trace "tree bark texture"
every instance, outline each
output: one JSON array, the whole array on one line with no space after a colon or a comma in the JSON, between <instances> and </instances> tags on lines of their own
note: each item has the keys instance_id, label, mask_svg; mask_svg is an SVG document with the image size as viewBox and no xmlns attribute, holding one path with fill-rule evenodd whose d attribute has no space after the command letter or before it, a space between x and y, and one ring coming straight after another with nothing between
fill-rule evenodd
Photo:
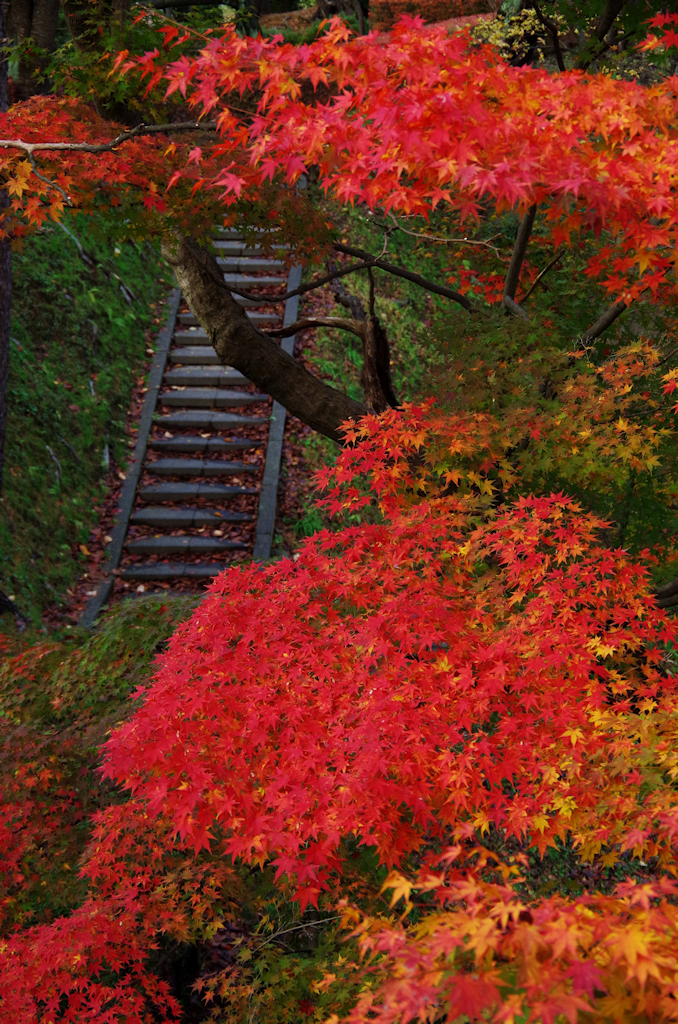
<instances>
[{"instance_id":1,"label":"tree bark texture","mask_svg":"<svg viewBox=\"0 0 678 1024\"><path fill-rule=\"evenodd\" d=\"M8 19L7 24L8 34L21 44L29 39L39 48L50 54L54 48L59 10L59 0L10 0L8 7ZM15 85L18 99L26 99L45 90L45 85L38 80L37 75L44 69L46 61L44 57L25 55L20 60Z\"/></svg>"},{"instance_id":2,"label":"tree bark texture","mask_svg":"<svg viewBox=\"0 0 678 1024\"><path fill-rule=\"evenodd\" d=\"M521 270L534 223L536 212L536 205L532 205L526 212L520 222L510 264L506 276L504 288L504 297L515 300Z\"/></svg>"},{"instance_id":3,"label":"tree bark texture","mask_svg":"<svg viewBox=\"0 0 678 1024\"><path fill-rule=\"evenodd\" d=\"M9 239L5 238L0 240L0 494L2 489L3 467L8 405L8 387L12 282L11 251ZM4 27L8 6L0 2L0 111L5 112L8 108L8 93L7 34ZM0 211L7 209L9 202L6 190L0 190Z\"/></svg>"},{"instance_id":4,"label":"tree bark texture","mask_svg":"<svg viewBox=\"0 0 678 1024\"><path fill-rule=\"evenodd\" d=\"M390 349L387 335L376 316L370 316L364 324L363 363L361 382L368 404L378 413L385 411L388 407L396 408L398 403L394 394L390 374Z\"/></svg>"},{"instance_id":5,"label":"tree bark texture","mask_svg":"<svg viewBox=\"0 0 678 1024\"><path fill-rule=\"evenodd\" d=\"M602 45L605 39L628 0L606 0L605 6L596 23L593 33L593 40ZM593 54L588 46L584 52L577 60L575 64L576 69L586 70L596 59L596 51L594 47ZM603 45L602 52L607 48Z\"/></svg>"},{"instance_id":6,"label":"tree bark texture","mask_svg":"<svg viewBox=\"0 0 678 1024\"><path fill-rule=\"evenodd\" d=\"M207 333L222 363L235 368L294 415L317 431L341 444L340 424L344 421L359 418L368 411L365 406L322 382L308 371L295 359L287 354L268 336L254 326L223 283L223 274L213 257L189 237L167 237L162 245L162 253L172 267L189 307Z\"/></svg>"},{"instance_id":7,"label":"tree bark texture","mask_svg":"<svg viewBox=\"0 0 678 1024\"><path fill-rule=\"evenodd\" d=\"M371 276L370 299L370 317L367 316L359 299L347 291L340 279L335 279L332 283L336 301L351 311L353 320L337 322L336 326L342 327L361 338L363 346L363 366L360 379L368 406L378 413L399 406L393 390L390 369L390 347L387 335L379 320L374 314L374 282ZM334 271L335 263L329 263L330 272Z\"/></svg>"}]
</instances>

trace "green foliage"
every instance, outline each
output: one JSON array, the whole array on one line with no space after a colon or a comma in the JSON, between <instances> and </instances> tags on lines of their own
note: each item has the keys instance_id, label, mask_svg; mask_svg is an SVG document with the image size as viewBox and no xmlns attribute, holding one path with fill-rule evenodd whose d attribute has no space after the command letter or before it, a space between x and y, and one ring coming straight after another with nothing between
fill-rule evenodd
<instances>
[{"instance_id":1,"label":"green foliage","mask_svg":"<svg viewBox=\"0 0 678 1024\"><path fill-rule=\"evenodd\" d=\"M155 659L178 624L189 616L197 602L197 597L190 596L162 599L146 597L131 599L114 606L103 618L96 632L78 629L30 645L23 642L0 662L0 719L15 726L37 726L50 729L85 728L113 712L117 714L129 695L150 676Z\"/></svg>"},{"instance_id":2,"label":"green foliage","mask_svg":"<svg viewBox=\"0 0 678 1024\"><path fill-rule=\"evenodd\" d=\"M153 301L160 299L170 283L157 255L147 244L116 243L98 236L86 220L80 218L67 220L68 234L56 225L33 234L13 259L14 290L9 386L9 408L2 501L0 505L0 589L15 595L22 610L36 620L47 603L58 602L79 571L80 545L86 542L105 488L104 450L107 445L112 459L122 464L126 460L124 427L134 380L146 347L145 333L153 318ZM75 237L95 260L82 260Z\"/></svg>"},{"instance_id":3,"label":"green foliage","mask_svg":"<svg viewBox=\"0 0 678 1024\"><path fill-rule=\"evenodd\" d=\"M116 606L104 616L96 633L79 630L39 641L32 632L14 644L0 633L0 803L15 802L17 824L23 822L24 839L13 877L0 867L0 922L7 928L15 924L46 921L81 904L87 887L78 874L78 863L91 834L91 814L121 797L98 777L99 747L109 729L134 708L128 697L150 679L154 661L179 623L189 617L197 601L191 596L163 601L150 598L132 599Z\"/></svg>"}]
</instances>

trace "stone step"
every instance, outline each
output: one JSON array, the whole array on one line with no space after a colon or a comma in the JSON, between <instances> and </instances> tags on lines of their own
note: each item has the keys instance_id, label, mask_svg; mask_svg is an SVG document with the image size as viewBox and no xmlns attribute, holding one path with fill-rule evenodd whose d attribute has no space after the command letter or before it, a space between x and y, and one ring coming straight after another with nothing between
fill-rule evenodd
<instances>
[{"instance_id":1,"label":"stone step","mask_svg":"<svg viewBox=\"0 0 678 1024\"><path fill-rule=\"evenodd\" d=\"M249 514L227 510L216 510L197 508L148 507L138 510L132 514L130 522L136 525L163 528L167 530L185 528L218 527L224 523L243 522L251 522L255 518Z\"/></svg>"},{"instance_id":2,"label":"stone step","mask_svg":"<svg viewBox=\"0 0 678 1024\"><path fill-rule=\"evenodd\" d=\"M268 400L268 396L259 393L251 394L247 392L219 388L201 387L186 387L175 389L169 392L162 392L159 396L160 405L194 409L211 408L235 408L254 403Z\"/></svg>"},{"instance_id":3,"label":"stone step","mask_svg":"<svg viewBox=\"0 0 678 1024\"><path fill-rule=\"evenodd\" d=\"M249 383L248 379L238 371L230 367L216 366L205 364L166 371L163 378L164 384L174 386L203 386L224 387L229 385Z\"/></svg>"},{"instance_id":4,"label":"stone step","mask_svg":"<svg viewBox=\"0 0 678 1024\"><path fill-rule=\"evenodd\" d=\"M205 345L193 345L195 346L178 347L170 350L168 358L170 362L185 365L217 366L222 367L221 361L212 347Z\"/></svg>"},{"instance_id":5,"label":"stone step","mask_svg":"<svg viewBox=\"0 0 678 1024\"><path fill-rule=\"evenodd\" d=\"M173 339L175 345L187 345L208 347L213 350L213 346L206 332L201 328L196 328L189 330L175 331Z\"/></svg>"},{"instance_id":6,"label":"stone step","mask_svg":"<svg viewBox=\"0 0 678 1024\"><path fill-rule=\"evenodd\" d=\"M202 579L213 578L225 569L228 563L201 563L166 562L162 563L143 563L123 569L119 575L124 579L147 581L154 580L166 581L179 578Z\"/></svg>"},{"instance_id":7,"label":"stone step","mask_svg":"<svg viewBox=\"0 0 678 1024\"><path fill-rule=\"evenodd\" d=\"M263 246L256 242L248 246L241 237L227 238L221 238L212 240L212 245L218 252L228 256L241 256L246 257L255 256L259 256L263 248ZM290 247L286 244L277 244L276 249L287 249Z\"/></svg>"},{"instance_id":8,"label":"stone step","mask_svg":"<svg viewBox=\"0 0 678 1024\"><path fill-rule=\"evenodd\" d=\"M243 235L242 229L216 227L212 233L212 238L219 239L241 240ZM271 234L278 232L280 228L273 228L266 231L261 228L254 228L249 232L254 235Z\"/></svg>"},{"instance_id":9,"label":"stone step","mask_svg":"<svg viewBox=\"0 0 678 1024\"><path fill-rule=\"evenodd\" d=\"M259 299L248 299L240 296L232 292L232 298L241 306L246 307L261 306ZM258 287L265 287L265 278L248 278L249 285L245 286L231 282L226 282L232 287L236 287L240 290L244 290L249 291L251 282L255 282ZM281 289L284 289L286 284L286 278L276 278L273 279L273 283ZM189 314L181 314L178 318L181 323L180 316Z\"/></svg>"},{"instance_id":10,"label":"stone step","mask_svg":"<svg viewBox=\"0 0 678 1024\"><path fill-rule=\"evenodd\" d=\"M268 422L268 417L259 417L245 416L208 409L202 410L196 409L170 413L163 415L157 415L154 420L155 425L166 430L181 429L223 430L236 426L251 426L263 424Z\"/></svg>"},{"instance_id":11,"label":"stone step","mask_svg":"<svg viewBox=\"0 0 678 1024\"><path fill-rule=\"evenodd\" d=\"M227 287L231 287L246 291L255 291L267 287L279 287L284 290L286 279L284 276L267 276L255 277L250 275L238 273L224 273L224 282Z\"/></svg>"},{"instance_id":12,"label":"stone step","mask_svg":"<svg viewBox=\"0 0 678 1024\"><path fill-rule=\"evenodd\" d=\"M259 324L265 322L269 323L280 318L277 313L257 310L250 310L246 312L247 317L254 323ZM177 321L185 326L200 326L195 316L191 313L183 313L178 315Z\"/></svg>"},{"instance_id":13,"label":"stone step","mask_svg":"<svg viewBox=\"0 0 678 1024\"><path fill-rule=\"evenodd\" d=\"M264 441L238 440L226 440L219 437L202 437L198 435L177 435L176 437L151 440L148 445L151 449L161 451L174 451L188 453L234 452L263 446Z\"/></svg>"},{"instance_id":14,"label":"stone step","mask_svg":"<svg viewBox=\"0 0 678 1024\"><path fill-rule=\"evenodd\" d=\"M239 541L231 541L223 538L207 537L197 537L166 536L162 537L150 537L138 539L127 542L126 549L131 554L140 554L144 553L159 556L177 554L193 554L244 549L248 546Z\"/></svg>"},{"instance_id":15,"label":"stone step","mask_svg":"<svg viewBox=\"0 0 678 1024\"><path fill-rule=\"evenodd\" d=\"M188 502L200 498L214 501L228 499L244 495L256 495L258 492L256 488L250 488L212 483L198 482L162 482L164 483L142 486L139 491L139 496L141 500L149 502L160 501L175 501Z\"/></svg>"},{"instance_id":16,"label":"stone step","mask_svg":"<svg viewBox=\"0 0 678 1024\"><path fill-rule=\"evenodd\" d=\"M175 458L166 458L146 463L144 467L146 471L155 475L189 476L191 477L229 475L238 475L258 472L258 467L234 461L225 461Z\"/></svg>"},{"instance_id":17,"label":"stone step","mask_svg":"<svg viewBox=\"0 0 678 1024\"><path fill-rule=\"evenodd\" d=\"M247 246L241 238L225 240L224 239L212 241L214 248L225 256L252 257L258 256L262 250L262 246L256 243L252 246Z\"/></svg>"},{"instance_id":18,"label":"stone step","mask_svg":"<svg viewBox=\"0 0 678 1024\"><path fill-rule=\"evenodd\" d=\"M284 268L284 261L276 259L263 257L250 257L226 256L217 258L217 263L224 271L239 275L246 275L258 272L274 271Z\"/></svg>"}]
</instances>

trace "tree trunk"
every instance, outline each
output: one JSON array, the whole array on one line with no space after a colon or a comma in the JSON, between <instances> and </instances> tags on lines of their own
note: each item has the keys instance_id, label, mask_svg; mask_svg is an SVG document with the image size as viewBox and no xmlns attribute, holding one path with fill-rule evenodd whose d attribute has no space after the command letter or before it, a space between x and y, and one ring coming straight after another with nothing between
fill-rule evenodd
<instances>
[{"instance_id":1,"label":"tree trunk","mask_svg":"<svg viewBox=\"0 0 678 1024\"><path fill-rule=\"evenodd\" d=\"M7 416L11 300L12 296L11 251L9 239L4 237L0 242L0 492L1 494L4 460L4 451ZM0 4L0 41L2 48L0 55L0 111L5 112L8 108L8 69L6 52L7 38L4 26L8 5ZM0 210L4 211L10 205L6 190L0 190Z\"/></svg>"},{"instance_id":2,"label":"tree trunk","mask_svg":"<svg viewBox=\"0 0 678 1024\"><path fill-rule=\"evenodd\" d=\"M605 6L596 23L591 42L596 41L602 46L607 35L610 31L626 3L628 0L606 0ZM596 59L595 46L593 51L587 46L584 52L577 60L575 64L576 69L586 70Z\"/></svg>"},{"instance_id":3,"label":"tree trunk","mask_svg":"<svg viewBox=\"0 0 678 1024\"><path fill-rule=\"evenodd\" d=\"M54 48L59 10L59 0L9 0L7 31L20 43L30 39L36 46L50 54ZM45 91L45 87L36 76L45 68L46 58L27 54L20 60L16 82L15 81L18 99L26 99L35 94Z\"/></svg>"},{"instance_id":4,"label":"tree trunk","mask_svg":"<svg viewBox=\"0 0 678 1024\"><path fill-rule=\"evenodd\" d=\"M371 315L364 324L363 366L361 376L361 382L368 405L379 413L399 405L394 394L390 374L390 354L388 338L377 317Z\"/></svg>"},{"instance_id":5,"label":"tree trunk","mask_svg":"<svg viewBox=\"0 0 678 1024\"><path fill-rule=\"evenodd\" d=\"M162 244L162 253L172 267L189 307L207 333L222 363L236 368L263 391L273 397L291 413L320 433L341 444L340 424L346 420L359 418L367 412L365 406L322 382L303 367L301 363L285 353L273 339L254 327L223 282L223 275L214 258L189 237L167 237Z\"/></svg>"}]
</instances>

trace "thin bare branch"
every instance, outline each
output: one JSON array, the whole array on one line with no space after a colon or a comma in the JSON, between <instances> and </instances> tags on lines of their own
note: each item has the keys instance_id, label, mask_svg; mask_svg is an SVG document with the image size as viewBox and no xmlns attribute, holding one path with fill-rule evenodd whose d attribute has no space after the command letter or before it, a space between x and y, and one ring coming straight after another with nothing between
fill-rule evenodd
<instances>
[{"instance_id":1,"label":"thin bare branch","mask_svg":"<svg viewBox=\"0 0 678 1024\"><path fill-rule=\"evenodd\" d=\"M250 291L243 291L224 283L223 287L233 294L262 303L277 304L296 296L305 294L337 279L363 269L371 267L375 262L377 258L373 257L368 261L359 263L343 269L330 272L322 277L317 278L293 291L274 296L261 295Z\"/></svg>"},{"instance_id":2,"label":"thin bare branch","mask_svg":"<svg viewBox=\"0 0 678 1024\"><path fill-rule=\"evenodd\" d=\"M656 367L662 366L664 364L675 355L678 350L678 346L677 348L672 349L669 353L656 364Z\"/></svg>"},{"instance_id":3,"label":"thin bare branch","mask_svg":"<svg viewBox=\"0 0 678 1024\"><path fill-rule=\"evenodd\" d=\"M183 23L177 21L166 14L160 14L158 9L161 5L161 3L156 4L151 2L150 4L139 4L140 7L151 7L149 13L153 13L158 17L162 18L163 22L174 25L186 33L207 41L214 31L210 30L206 33L199 32L197 29L190 27ZM183 4L180 0L176 0L172 7L193 6L194 0L190 0L190 3L184 0ZM201 5L205 5L209 4L210 0L202 0Z\"/></svg>"},{"instance_id":4,"label":"thin bare branch","mask_svg":"<svg viewBox=\"0 0 678 1024\"><path fill-rule=\"evenodd\" d=\"M566 70L560 45L557 24L545 16L541 11L536 0L532 0L532 5L539 20L551 35L553 42L555 54L559 70L562 72Z\"/></svg>"},{"instance_id":5,"label":"thin bare branch","mask_svg":"<svg viewBox=\"0 0 678 1024\"><path fill-rule=\"evenodd\" d=\"M520 299L520 302L523 306L527 300L542 279L547 273L563 256L566 250L563 248L558 251L556 255L544 269L539 274L532 283L528 290Z\"/></svg>"},{"instance_id":6,"label":"thin bare branch","mask_svg":"<svg viewBox=\"0 0 678 1024\"><path fill-rule=\"evenodd\" d=\"M292 336L298 332L309 328L324 327L341 329L351 332L363 340L365 331L365 321L336 317L319 317L317 318L304 318L287 327L267 330L266 332L269 336L282 338Z\"/></svg>"},{"instance_id":7,"label":"thin bare branch","mask_svg":"<svg viewBox=\"0 0 678 1024\"><path fill-rule=\"evenodd\" d=\"M396 229L411 237L419 238L424 240L444 243L449 244L465 244L489 248L499 256L499 251L497 247L490 245L492 239L498 237L498 234L493 236L488 240L477 240L466 238L453 238L431 235L424 233L412 231L403 227L403 226L391 212L389 216L394 223Z\"/></svg>"},{"instance_id":8,"label":"thin bare branch","mask_svg":"<svg viewBox=\"0 0 678 1024\"><path fill-rule=\"evenodd\" d=\"M70 198L63 188L40 173L37 167L34 155L32 152L28 152L28 158L33 172L38 179L42 181L52 189L60 194L64 200L67 206L72 207L73 204Z\"/></svg>"},{"instance_id":9,"label":"thin bare branch","mask_svg":"<svg viewBox=\"0 0 678 1024\"><path fill-rule=\"evenodd\" d=\"M448 298L456 302L472 313L483 312L475 307L467 297L454 290L427 280L420 275L403 269L385 261L380 258L371 257L369 253L337 242L334 246L335 250L370 262L372 266L411 281L428 291Z\"/></svg>"}]
</instances>

